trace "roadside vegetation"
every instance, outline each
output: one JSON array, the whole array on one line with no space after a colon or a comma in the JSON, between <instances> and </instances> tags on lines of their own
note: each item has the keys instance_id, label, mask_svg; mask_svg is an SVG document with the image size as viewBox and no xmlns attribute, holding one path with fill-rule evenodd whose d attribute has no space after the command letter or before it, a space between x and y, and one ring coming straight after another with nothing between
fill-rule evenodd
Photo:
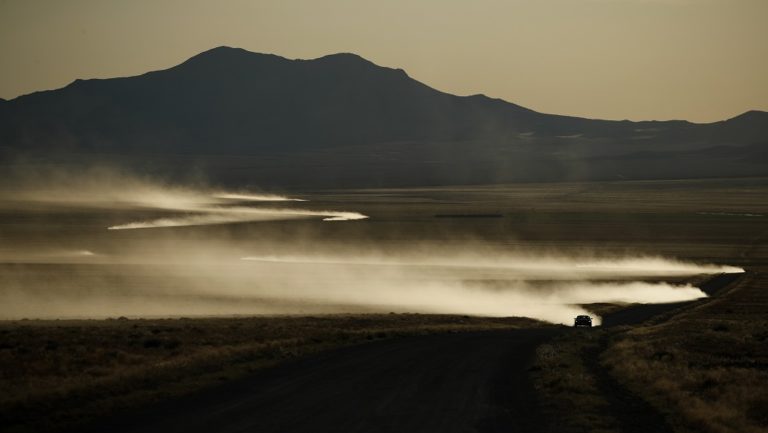
<instances>
[{"instance_id":1,"label":"roadside vegetation","mask_svg":"<svg viewBox=\"0 0 768 433\"><path fill-rule=\"evenodd\" d=\"M639 327L624 334L604 353L603 362L626 386L652 404L665 415L677 432L728 433L768 432L768 309L768 272L752 272L726 293L657 325Z\"/></svg>"},{"instance_id":2,"label":"roadside vegetation","mask_svg":"<svg viewBox=\"0 0 768 433\"><path fill-rule=\"evenodd\" d=\"M397 314L373 314L369 315L336 315L305 317L259 317L237 318L71 320L42 321L32 320L0 322L0 432L55 431L76 426L96 417L134 406L143 405L240 377L272 365L305 355L338 347L401 336L538 326L539 322L523 318L496 319L441 315Z\"/></svg>"},{"instance_id":3,"label":"roadside vegetation","mask_svg":"<svg viewBox=\"0 0 768 433\"><path fill-rule=\"evenodd\" d=\"M643 325L628 327L580 329L565 333L538 348L532 369L533 381L547 412L558 421L555 432L641 432L648 429L642 425L654 417L656 425L666 424L669 431L681 433L755 433L768 431L768 294L768 271L749 273L726 291L712 298L696 302L682 309L657 316ZM603 313L614 308L597 306Z\"/></svg>"},{"instance_id":4,"label":"roadside vegetation","mask_svg":"<svg viewBox=\"0 0 768 433\"><path fill-rule=\"evenodd\" d=\"M549 426L552 432L565 433L591 432L596 433L611 433L621 431L618 420L611 414L610 405L600 387L594 373L586 361L588 354L600 350L601 340L607 335L607 330L596 328L591 329L578 329L562 334L551 341L538 347L531 371L535 389L549 418L558 420L557 424Z\"/></svg>"}]
</instances>

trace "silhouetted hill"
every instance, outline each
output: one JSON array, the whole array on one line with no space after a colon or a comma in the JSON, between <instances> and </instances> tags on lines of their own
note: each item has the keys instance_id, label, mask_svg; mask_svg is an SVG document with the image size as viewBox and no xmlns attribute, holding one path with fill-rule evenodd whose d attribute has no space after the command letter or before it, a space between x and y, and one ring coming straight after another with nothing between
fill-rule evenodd
<instances>
[{"instance_id":1,"label":"silhouetted hill","mask_svg":"<svg viewBox=\"0 0 768 433\"><path fill-rule=\"evenodd\" d=\"M293 60L221 46L193 57L176 67L127 78L77 80L62 89L33 93L0 104L0 142L6 155L47 155L110 158L141 165L143 161L153 161L157 167L169 165L180 171L178 161L204 169L213 177L234 182L255 182L291 185L376 185L458 183L496 181L583 179L620 177L628 156L642 152L655 157L648 159L640 177L688 177L686 166L659 170L653 163L670 151L678 156L704 152L715 146L728 146L732 154L710 156L711 168L706 162L689 175L704 176L768 174L766 167L745 161L731 167L721 159L737 158L750 146L768 142L768 113L752 111L726 121L700 125L683 121L641 122L595 120L544 114L507 102L480 95L461 97L437 91L409 77L403 70L380 67L354 54L335 54L312 60ZM609 160L619 165L604 168L599 161Z\"/></svg>"}]
</instances>

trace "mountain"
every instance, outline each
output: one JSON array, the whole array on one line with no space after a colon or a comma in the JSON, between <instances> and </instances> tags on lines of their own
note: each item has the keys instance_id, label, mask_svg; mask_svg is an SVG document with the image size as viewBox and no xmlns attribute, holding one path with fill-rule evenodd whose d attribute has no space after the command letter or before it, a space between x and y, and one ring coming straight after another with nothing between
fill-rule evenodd
<instances>
[{"instance_id":1,"label":"mountain","mask_svg":"<svg viewBox=\"0 0 768 433\"><path fill-rule=\"evenodd\" d=\"M643 122L597 120L545 114L483 95L461 97L441 92L410 78L403 70L380 67L354 54L335 54L312 60L293 60L224 46L201 53L170 69L125 78L78 80L61 89L34 93L0 103L0 153L7 162L19 156L60 160L104 159L161 170L195 168L222 182L304 186L411 185L582 179L701 177L768 174L766 165L755 162L755 152L762 156L768 146L768 113L752 111L722 122L695 124L683 121ZM685 166L688 159L698 161L692 167Z\"/></svg>"}]
</instances>

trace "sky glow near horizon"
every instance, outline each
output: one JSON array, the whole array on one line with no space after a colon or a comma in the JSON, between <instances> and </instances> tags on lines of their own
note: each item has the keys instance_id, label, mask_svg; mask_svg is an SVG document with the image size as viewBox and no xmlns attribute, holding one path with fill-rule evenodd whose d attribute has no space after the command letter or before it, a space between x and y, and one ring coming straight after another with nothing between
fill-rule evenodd
<instances>
[{"instance_id":1,"label":"sky glow near horizon","mask_svg":"<svg viewBox=\"0 0 768 433\"><path fill-rule=\"evenodd\" d=\"M685 119L698 122L722 120L752 109L768 110L768 56L764 56L764 41L768 39L768 2L761 0L534 0L458 2L393 0L388 2L337 0L252 1L232 0L218 2L169 0L124 2L77 0L66 2L5 0L0 5L0 97L7 99L36 91L63 87L76 79L128 76L171 67L198 53L217 46L226 45L293 58L314 58L337 52L354 52L382 66L402 68L412 77L442 91L462 95L482 93L544 112L608 119Z\"/></svg>"}]
</instances>

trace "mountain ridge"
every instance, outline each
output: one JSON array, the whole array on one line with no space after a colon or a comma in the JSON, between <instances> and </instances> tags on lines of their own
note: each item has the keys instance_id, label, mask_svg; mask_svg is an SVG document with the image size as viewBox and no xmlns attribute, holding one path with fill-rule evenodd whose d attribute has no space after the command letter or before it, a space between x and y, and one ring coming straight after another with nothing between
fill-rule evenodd
<instances>
[{"instance_id":1,"label":"mountain ridge","mask_svg":"<svg viewBox=\"0 0 768 433\"><path fill-rule=\"evenodd\" d=\"M398 68L393 68L379 65L355 53L347 52L333 53L310 59L291 59L275 54L254 52L241 48L222 45L201 52L174 66L165 69L153 70L137 75L102 78L79 78L60 88L35 91L8 99L0 98L0 102L12 102L21 98L40 93L56 92L77 83L142 77L156 73L172 70L203 59L207 61L215 55L222 54L228 55L237 54L263 57L287 62L310 62L321 61L338 58L353 58L374 67L398 72L412 79L405 70ZM469 98L480 97L513 105L536 113L588 120L616 122L630 122L634 123L657 122L684 122L697 125L704 125L725 122L746 116L755 115L768 116L768 111L750 109L728 118L707 122L695 122L685 119L668 119L664 120L652 119L635 120L625 119L606 119L595 117L586 117L540 112L501 98L491 96L481 93L466 95L455 95L429 86L420 82L426 86L438 92L462 98Z\"/></svg>"},{"instance_id":2,"label":"mountain ridge","mask_svg":"<svg viewBox=\"0 0 768 433\"><path fill-rule=\"evenodd\" d=\"M686 176L686 168L659 170L627 162L626 155L648 151L662 159L665 152L677 159L716 146L732 146L735 164L719 163L709 152L692 175L761 175L766 169L738 161L744 146L768 142L768 113L752 110L722 121L700 124L683 121L616 121L541 113L516 104L484 95L454 96L411 78L404 70L379 66L353 53L339 53L308 60L292 60L273 54L253 53L240 48L218 47L200 53L175 66L130 77L77 80L60 89L37 92L0 103L0 158L21 154L60 155L184 155L207 167L215 154L262 158L289 158L268 169L276 182L294 183L300 175L287 165L290 158L304 158L306 167L335 167L335 172L361 173L348 182L384 184L401 183L418 184L429 179L450 183L462 182L590 179L610 177L629 166L640 177ZM595 164L595 156L601 161L616 157L616 169ZM260 177L241 173L244 180Z\"/></svg>"}]
</instances>

